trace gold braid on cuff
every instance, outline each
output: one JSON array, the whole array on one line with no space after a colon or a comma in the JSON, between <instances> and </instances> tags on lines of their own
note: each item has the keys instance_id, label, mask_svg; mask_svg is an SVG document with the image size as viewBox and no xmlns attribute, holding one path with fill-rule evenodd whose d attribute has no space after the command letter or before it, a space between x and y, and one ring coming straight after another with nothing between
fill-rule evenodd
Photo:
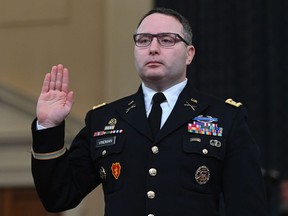
<instances>
[{"instance_id":1,"label":"gold braid on cuff","mask_svg":"<svg viewBox=\"0 0 288 216\"><path fill-rule=\"evenodd\" d=\"M52 152L48 153L37 153L33 151L33 148L31 151L34 158L40 160L48 160L57 158L61 156L65 153L67 149L66 150L66 146L63 147L63 148L57 151Z\"/></svg>"}]
</instances>

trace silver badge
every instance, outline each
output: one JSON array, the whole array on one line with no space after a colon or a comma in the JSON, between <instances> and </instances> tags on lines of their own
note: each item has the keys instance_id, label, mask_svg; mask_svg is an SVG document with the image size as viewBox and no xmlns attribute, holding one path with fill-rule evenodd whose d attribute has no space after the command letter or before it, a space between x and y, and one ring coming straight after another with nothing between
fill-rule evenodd
<instances>
[{"instance_id":1,"label":"silver badge","mask_svg":"<svg viewBox=\"0 0 288 216\"><path fill-rule=\"evenodd\" d=\"M104 168L105 167L101 167L99 171L100 178L103 180L107 179L106 178L106 172Z\"/></svg>"},{"instance_id":2,"label":"silver badge","mask_svg":"<svg viewBox=\"0 0 288 216\"><path fill-rule=\"evenodd\" d=\"M219 147L217 148L221 147L221 142L219 140L211 139L210 141L210 145L215 147Z\"/></svg>"},{"instance_id":3,"label":"silver badge","mask_svg":"<svg viewBox=\"0 0 288 216\"><path fill-rule=\"evenodd\" d=\"M195 179L197 183L201 185L205 184L209 181L210 177L210 172L208 167L206 166L200 166L196 171L195 175Z\"/></svg>"}]
</instances>

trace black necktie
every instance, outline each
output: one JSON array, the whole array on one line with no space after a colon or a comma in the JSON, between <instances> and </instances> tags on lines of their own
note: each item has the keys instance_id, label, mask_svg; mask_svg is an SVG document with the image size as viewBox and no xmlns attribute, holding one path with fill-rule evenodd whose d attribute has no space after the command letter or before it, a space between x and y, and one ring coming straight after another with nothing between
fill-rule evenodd
<instances>
[{"instance_id":1,"label":"black necktie","mask_svg":"<svg viewBox=\"0 0 288 216\"><path fill-rule=\"evenodd\" d=\"M153 135L154 139L155 137L159 131L160 130L160 126L162 114L162 109L160 105L160 104L166 100L165 96L163 93L159 92L155 94L154 95L152 99L153 103L151 111L148 117L148 121L150 125Z\"/></svg>"}]
</instances>

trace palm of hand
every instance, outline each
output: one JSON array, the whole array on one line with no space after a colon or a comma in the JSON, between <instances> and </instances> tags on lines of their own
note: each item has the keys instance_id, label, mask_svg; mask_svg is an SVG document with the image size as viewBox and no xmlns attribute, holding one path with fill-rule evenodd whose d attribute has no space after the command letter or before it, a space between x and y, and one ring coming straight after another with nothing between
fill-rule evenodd
<instances>
[{"instance_id":1,"label":"palm of hand","mask_svg":"<svg viewBox=\"0 0 288 216\"><path fill-rule=\"evenodd\" d=\"M52 124L48 126L54 126L59 124L66 118L69 113L71 109L72 104L68 103L67 100L67 93L58 91L57 90L53 90L46 93L42 93L39 98L37 106L37 111L38 121L43 123L46 122L45 124Z\"/></svg>"},{"instance_id":2,"label":"palm of hand","mask_svg":"<svg viewBox=\"0 0 288 216\"><path fill-rule=\"evenodd\" d=\"M67 116L71 110L73 102L73 92L68 90L68 81L69 83L68 74L68 70L61 65L52 67L51 73L46 74L42 88L42 90L38 100L36 114L37 112L37 118L39 124L45 127L53 127L59 125Z\"/></svg>"}]
</instances>

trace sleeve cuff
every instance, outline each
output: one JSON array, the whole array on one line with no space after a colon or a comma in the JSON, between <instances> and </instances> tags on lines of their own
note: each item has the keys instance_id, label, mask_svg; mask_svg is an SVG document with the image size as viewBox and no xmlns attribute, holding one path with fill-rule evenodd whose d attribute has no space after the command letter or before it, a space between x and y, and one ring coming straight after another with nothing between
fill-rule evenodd
<instances>
[{"instance_id":1,"label":"sleeve cuff","mask_svg":"<svg viewBox=\"0 0 288 216\"><path fill-rule=\"evenodd\" d=\"M33 147L31 151L32 153L33 158L39 160L48 160L57 158L63 155L64 153L65 155L66 150L67 150L65 146L63 148L57 151L46 153L37 153L33 151Z\"/></svg>"},{"instance_id":2,"label":"sleeve cuff","mask_svg":"<svg viewBox=\"0 0 288 216\"><path fill-rule=\"evenodd\" d=\"M32 140L33 138L32 147L32 152L33 156L35 155L37 156L33 158L37 158L38 155L41 159L43 155L50 155L47 157L58 157L54 155L64 154L66 150L65 151L62 149L66 149L64 140L65 138L65 122L63 122L59 125L55 127L39 130L36 129L37 121L37 119L35 119L32 124Z\"/></svg>"}]
</instances>

